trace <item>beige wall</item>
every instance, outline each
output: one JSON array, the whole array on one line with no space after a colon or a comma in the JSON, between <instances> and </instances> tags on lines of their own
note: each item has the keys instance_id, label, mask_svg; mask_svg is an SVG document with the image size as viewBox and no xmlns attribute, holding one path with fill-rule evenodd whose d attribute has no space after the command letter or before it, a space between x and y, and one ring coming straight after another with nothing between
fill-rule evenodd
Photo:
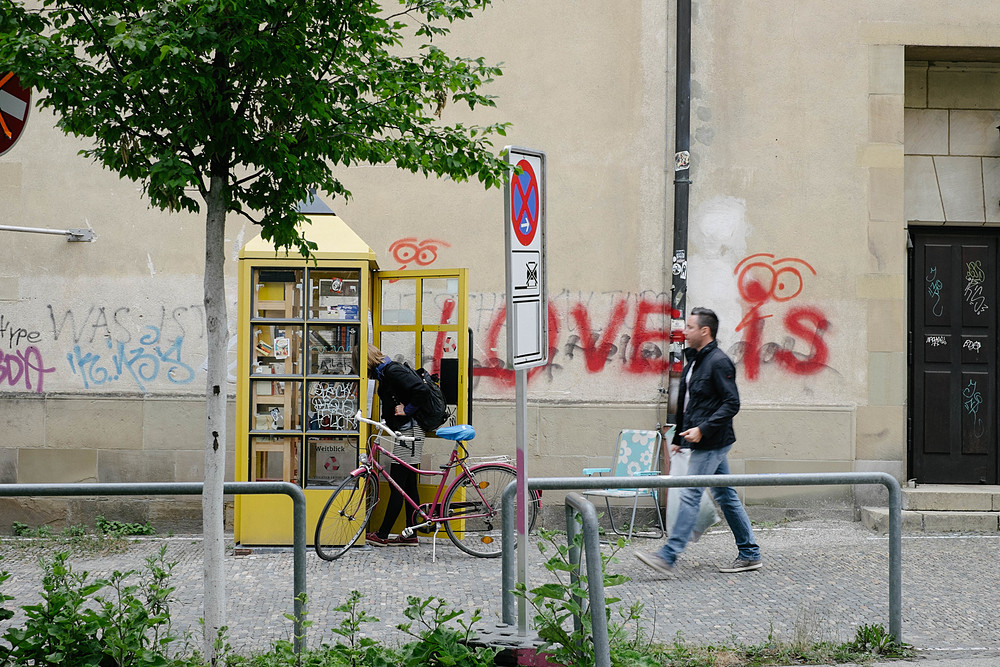
<instances>
[{"instance_id":1,"label":"beige wall","mask_svg":"<svg viewBox=\"0 0 1000 667\"><path fill-rule=\"evenodd\" d=\"M984 131L1000 103L971 108L935 95L935 77L961 74L953 99L994 86L991 66L943 71L905 65L905 45L1000 47L1000 25L993 0L971 0L958 7L928 0L693 4L692 174L688 304L713 306L723 319L720 343L738 362L743 405L734 470L887 470L901 478L905 475L906 322L906 223L911 206L921 207L918 219L938 222L931 199L906 197L931 156L957 159L955 168L994 174L997 134ZM620 427L651 427L664 419L657 407L664 378L654 359L662 351L672 246L674 27L671 3L650 0L625 3L505 0L456 30L442 45L459 53L504 62L505 75L492 86L498 108L473 115L453 105L444 109L445 122L513 121L508 143L546 150L548 161L548 287L554 323L552 365L531 378L531 473L566 475L606 458ZM75 156L81 142L58 134L46 112L34 111L27 132L12 152L0 158L0 224L94 228L94 244L70 244L56 237L5 234L0 276L1 352L10 356L36 348L36 369L15 381L0 379L3 480L196 478L205 342L201 305L202 219L195 215L168 215L149 210L138 188ZM430 180L386 167L361 166L341 172L353 200L326 202L376 250L383 269L402 266L392 252L404 238L437 250L431 267L471 266L470 318L480 365L505 356L503 331L492 335L504 304L502 194L469 184ZM478 376L476 383L477 453L513 452L512 385L502 378ZM749 500L793 506L851 501L841 490L799 492L755 490ZM229 224L228 293L235 302L235 253L256 231L235 217ZM644 328L652 332L646 350L655 363L636 362L635 341ZM597 359L592 348L602 337L617 346L610 359ZM946 115L953 141L944 147L934 122ZM1000 210L985 206L981 221L1000 221ZM750 336L755 318L763 324L759 340ZM965 211L960 220L976 221L980 211Z\"/></svg>"}]
</instances>

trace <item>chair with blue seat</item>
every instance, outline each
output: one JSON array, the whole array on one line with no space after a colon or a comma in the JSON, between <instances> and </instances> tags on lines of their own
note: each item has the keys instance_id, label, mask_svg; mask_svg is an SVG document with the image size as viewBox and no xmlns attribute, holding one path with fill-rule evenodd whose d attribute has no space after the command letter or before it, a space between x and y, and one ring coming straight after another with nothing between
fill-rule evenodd
<instances>
[{"instance_id":1,"label":"chair with blue seat","mask_svg":"<svg viewBox=\"0 0 1000 667\"><path fill-rule=\"evenodd\" d=\"M663 437L669 442L673 436L675 425L669 425L664 436L654 430L623 430L619 433L612 459L612 468L585 468L582 472L587 476L635 477L640 476L659 475L658 460ZM651 498L658 525L658 533L635 535L645 537L662 537L665 531L663 520L659 507L658 490L654 488L624 488L622 489L601 489L584 491L585 495L600 496L605 498L612 529L617 534L631 539L634 531L636 514L639 498L646 497ZM626 534L616 526L610 502L611 498L632 499L633 503L631 518Z\"/></svg>"}]
</instances>

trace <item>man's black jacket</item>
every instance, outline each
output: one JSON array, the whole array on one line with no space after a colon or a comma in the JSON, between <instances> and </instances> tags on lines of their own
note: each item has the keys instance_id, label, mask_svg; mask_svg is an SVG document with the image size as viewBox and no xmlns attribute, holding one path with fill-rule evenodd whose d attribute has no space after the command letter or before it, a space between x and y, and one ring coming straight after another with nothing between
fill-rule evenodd
<instances>
[{"instance_id":1,"label":"man's black jacket","mask_svg":"<svg viewBox=\"0 0 1000 667\"><path fill-rule=\"evenodd\" d=\"M732 420L741 407L735 379L735 366L714 339L698 351L687 347L684 352L688 359L681 378L677 411L680 416L675 435L674 444L685 448L700 449L718 449L732 444L736 440ZM679 434L692 427L699 427L703 438L697 443L687 442ZM692 362L694 367L690 383L686 380ZM685 405L690 384L690 404Z\"/></svg>"}]
</instances>

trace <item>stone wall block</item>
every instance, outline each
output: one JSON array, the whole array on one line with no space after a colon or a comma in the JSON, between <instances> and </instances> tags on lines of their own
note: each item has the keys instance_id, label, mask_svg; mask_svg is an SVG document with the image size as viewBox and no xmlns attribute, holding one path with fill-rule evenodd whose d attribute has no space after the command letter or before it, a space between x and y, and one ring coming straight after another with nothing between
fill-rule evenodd
<instances>
[{"instance_id":1,"label":"stone wall block","mask_svg":"<svg viewBox=\"0 0 1000 667\"><path fill-rule=\"evenodd\" d=\"M857 431L856 457L858 462L865 460L893 460L904 456L900 446L906 441L906 406L858 406L856 427Z\"/></svg>"},{"instance_id":2,"label":"stone wall block","mask_svg":"<svg viewBox=\"0 0 1000 667\"><path fill-rule=\"evenodd\" d=\"M946 221L950 223L984 223L985 219L982 162L980 157L967 157L937 156L934 161L943 203Z\"/></svg>"},{"instance_id":3,"label":"stone wall block","mask_svg":"<svg viewBox=\"0 0 1000 667\"><path fill-rule=\"evenodd\" d=\"M904 186L905 217L906 221L938 222L943 223L945 219L937 178L934 158L927 156L911 156L907 155L904 159L904 169L905 173Z\"/></svg>"},{"instance_id":4,"label":"stone wall block","mask_svg":"<svg viewBox=\"0 0 1000 667\"><path fill-rule=\"evenodd\" d=\"M118 483L175 482L175 453L170 451L132 451L100 450L98 454L98 478L101 483Z\"/></svg>"},{"instance_id":5,"label":"stone wall block","mask_svg":"<svg viewBox=\"0 0 1000 667\"><path fill-rule=\"evenodd\" d=\"M0 412L0 448L36 448L45 446L45 436L44 401L37 399L3 397L3 408Z\"/></svg>"},{"instance_id":6,"label":"stone wall block","mask_svg":"<svg viewBox=\"0 0 1000 667\"><path fill-rule=\"evenodd\" d=\"M66 449L21 449L18 453L18 483L72 483L97 481L97 464L98 452L94 450Z\"/></svg>"},{"instance_id":7,"label":"stone wall block","mask_svg":"<svg viewBox=\"0 0 1000 667\"><path fill-rule=\"evenodd\" d=\"M1000 111L994 110L966 110L957 109L949 111L949 154L955 156L986 156L995 157L1000 155L1000 132L996 129L1000 121Z\"/></svg>"},{"instance_id":8,"label":"stone wall block","mask_svg":"<svg viewBox=\"0 0 1000 667\"><path fill-rule=\"evenodd\" d=\"M904 112L905 135L904 140L904 150L907 155L947 155L949 144L948 110L942 109L913 109L907 108Z\"/></svg>"},{"instance_id":9,"label":"stone wall block","mask_svg":"<svg viewBox=\"0 0 1000 667\"><path fill-rule=\"evenodd\" d=\"M986 211L986 219L987 223L1000 223L1000 158L987 157L982 159L983 165L983 180L985 191L984 196Z\"/></svg>"},{"instance_id":10,"label":"stone wall block","mask_svg":"<svg viewBox=\"0 0 1000 667\"><path fill-rule=\"evenodd\" d=\"M45 402L46 436L46 447L95 450L104 449L141 449L143 440L143 401L139 398L123 398L101 399L50 399Z\"/></svg>"},{"instance_id":11,"label":"stone wall block","mask_svg":"<svg viewBox=\"0 0 1000 667\"><path fill-rule=\"evenodd\" d=\"M870 406L900 406L905 404L907 381L906 353L873 352L869 354L868 383L869 387L868 396L868 402Z\"/></svg>"},{"instance_id":12,"label":"stone wall block","mask_svg":"<svg viewBox=\"0 0 1000 667\"><path fill-rule=\"evenodd\" d=\"M180 400L148 400L144 402L143 419L143 448L153 450L203 450L205 445L206 406L204 399L195 398ZM234 433L236 425L227 419L227 428Z\"/></svg>"},{"instance_id":13,"label":"stone wall block","mask_svg":"<svg viewBox=\"0 0 1000 667\"><path fill-rule=\"evenodd\" d=\"M869 196L868 207L870 220L900 220L904 214L903 205L904 186L903 179L903 168L871 168L869 172Z\"/></svg>"},{"instance_id":14,"label":"stone wall block","mask_svg":"<svg viewBox=\"0 0 1000 667\"><path fill-rule=\"evenodd\" d=\"M894 352L905 352L907 343L906 326L906 314L904 302L899 299L869 300L867 310L867 342L869 351Z\"/></svg>"},{"instance_id":15,"label":"stone wall block","mask_svg":"<svg viewBox=\"0 0 1000 667\"><path fill-rule=\"evenodd\" d=\"M913 64L907 64L904 69L905 83L905 106L908 108L926 108L927 104L927 66L925 62L919 65Z\"/></svg>"},{"instance_id":16,"label":"stone wall block","mask_svg":"<svg viewBox=\"0 0 1000 667\"><path fill-rule=\"evenodd\" d=\"M903 95L870 95L869 100L869 141L879 143L903 143L904 134Z\"/></svg>"},{"instance_id":17,"label":"stone wall block","mask_svg":"<svg viewBox=\"0 0 1000 667\"><path fill-rule=\"evenodd\" d=\"M903 95L905 91L904 77L905 54L903 45L885 44L869 46L869 93L876 94L884 94Z\"/></svg>"},{"instance_id":18,"label":"stone wall block","mask_svg":"<svg viewBox=\"0 0 1000 667\"><path fill-rule=\"evenodd\" d=\"M958 108L963 109L1000 109L1000 72L992 66L978 67L961 66L957 67L931 67L928 72L928 107L944 109Z\"/></svg>"},{"instance_id":19,"label":"stone wall block","mask_svg":"<svg viewBox=\"0 0 1000 667\"><path fill-rule=\"evenodd\" d=\"M829 486L803 486L747 487L744 493L748 504L781 504L786 507L813 508L822 508L834 503L849 504L852 499L852 490L850 485L833 485ZM848 472L852 471L852 461L822 460L763 460L751 459L746 461L746 474L777 473L795 473Z\"/></svg>"}]
</instances>

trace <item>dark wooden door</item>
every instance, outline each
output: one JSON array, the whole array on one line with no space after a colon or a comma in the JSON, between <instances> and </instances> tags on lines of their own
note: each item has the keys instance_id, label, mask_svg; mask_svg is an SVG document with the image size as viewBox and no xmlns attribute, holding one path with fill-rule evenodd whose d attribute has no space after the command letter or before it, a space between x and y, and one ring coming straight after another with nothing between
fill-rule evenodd
<instances>
[{"instance_id":1,"label":"dark wooden door","mask_svg":"<svg viewBox=\"0 0 1000 667\"><path fill-rule=\"evenodd\" d=\"M921 483L997 484L997 325L998 319L997 232L981 229L972 234L911 229L913 245L911 285L911 398L909 406L911 425L911 474Z\"/></svg>"}]
</instances>

